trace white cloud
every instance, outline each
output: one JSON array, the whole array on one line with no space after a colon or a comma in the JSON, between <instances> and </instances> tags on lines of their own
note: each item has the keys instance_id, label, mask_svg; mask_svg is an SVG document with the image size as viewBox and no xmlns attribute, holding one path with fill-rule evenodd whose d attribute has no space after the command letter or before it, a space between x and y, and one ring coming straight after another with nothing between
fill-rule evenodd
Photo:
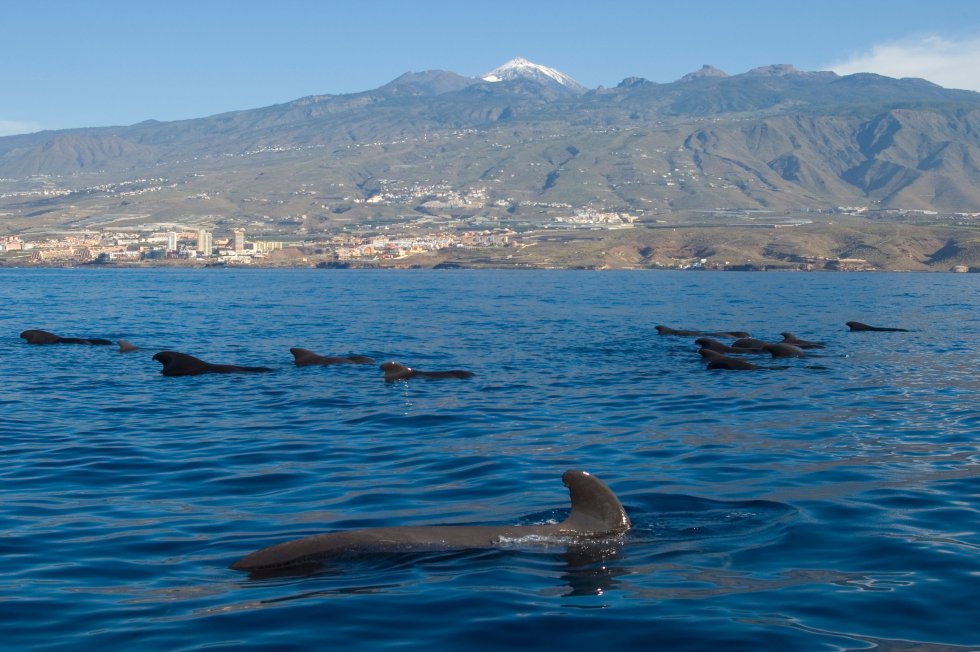
<instances>
[{"instance_id":1,"label":"white cloud","mask_svg":"<svg viewBox=\"0 0 980 652\"><path fill-rule=\"evenodd\" d=\"M898 41L873 45L869 51L857 54L829 66L834 72L843 75L861 72L870 72L896 78L909 77L923 78L945 87L980 91L980 36L955 40L933 35L905 39Z\"/></svg>"},{"instance_id":2,"label":"white cloud","mask_svg":"<svg viewBox=\"0 0 980 652\"><path fill-rule=\"evenodd\" d=\"M19 134L36 132L43 128L38 124L29 122L12 120L7 120L0 118L0 137L5 136Z\"/></svg>"}]
</instances>

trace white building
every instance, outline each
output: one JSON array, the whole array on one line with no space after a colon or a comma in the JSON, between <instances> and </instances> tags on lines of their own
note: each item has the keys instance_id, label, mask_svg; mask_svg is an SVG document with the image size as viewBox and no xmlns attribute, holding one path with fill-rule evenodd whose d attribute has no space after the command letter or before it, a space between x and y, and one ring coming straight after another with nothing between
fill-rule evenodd
<instances>
[{"instance_id":1,"label":"white building","mask_svg":"<svg viewBox=\"0 0 980 652\"><path fill-rule=\"evenodd\" d=\"M245 231L242 229L236 229L232 231L232 238L231 247L236 254L244 254L245 250Z\"/></svg>"},{"instance_id":2,"label":"white building","mask_svg":"<svg viewBox=\"0 0 980 652\"><path fill-rule=\"evenodd\" d=\"M196 248L197 252L204 256L210 256L213 251L213 234L205 229L198 229L197 246Z\"/></svg>"}]
</instances>

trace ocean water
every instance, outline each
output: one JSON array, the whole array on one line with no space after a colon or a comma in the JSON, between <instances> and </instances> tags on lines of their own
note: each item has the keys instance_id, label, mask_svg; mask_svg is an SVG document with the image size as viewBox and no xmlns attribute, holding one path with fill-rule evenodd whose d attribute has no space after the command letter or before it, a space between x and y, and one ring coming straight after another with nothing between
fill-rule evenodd
<instances>
[{"instance_id":1,"label":"ocean water","mask_svg":"<svg viewBox=\"0 0 980 652\"><path fill-rule=\"evenodd\" d=\"M528 271L170 270L0 270L0 645L5 649L394 649L947 650L980 649L980 351L980 275ZM516 542L497 549L361 555L328 562L311 574L261 579L228 568L251 550L306 535L364 527L410 524L537 524L564 518L569 500L560 475L570 467L591 471L617 492L635 525L627 535L585 547L562 541ZM782 368L748 372L707 371L691 339L658 336L658 323L680 328L739 329L773 341L784 330L827 345L805 359L764 363ZM328 355L360 354L426 369L469 368L475 378L385 383L376 364L295 368L288 350L295 345ZM164 377L151 355L168 348L215 362L273 367L269 374ZM142 348L124 355L109 346L28 346L17 335L35 327L63 335L128 339ZM908 333L851 333L847 320L909 328Z\"/></svg>"}]
</instances>

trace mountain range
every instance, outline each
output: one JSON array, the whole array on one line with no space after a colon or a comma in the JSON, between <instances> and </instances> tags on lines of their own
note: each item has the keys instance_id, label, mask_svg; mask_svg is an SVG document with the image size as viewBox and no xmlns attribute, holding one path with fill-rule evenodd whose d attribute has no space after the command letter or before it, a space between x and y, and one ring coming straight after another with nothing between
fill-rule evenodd
<instances>
[{"instance_id":1,"label":"mountain range","mask_svg":"<svg viewBox=\"0 0 980 652\"><path fill-rule=\"evenodd\" d=\"M486 200L469 212L494 220L529 218L533 213L581 208L634 213L647 223L667 215L722 210L788 212L833 210L837 207L966 214L980 211L980 93L945 88L921 79L896 79L868 73L842 76L826 71L803 71L782 63L731 75L708 65L668 84L630 76L613 88L587 89L563 73L518 57L477 79L442 70L407 73L377 89L347 95L314 95L283 104L187 120L42 132L0 138L0 234L45 225L82 226L119 220L302 225L303 232L327 231L366 221L393 223L425 213L417 208L427 200L481 188ZM42 185L48 194L29 194Z\"/></svg>"}]
</instances>

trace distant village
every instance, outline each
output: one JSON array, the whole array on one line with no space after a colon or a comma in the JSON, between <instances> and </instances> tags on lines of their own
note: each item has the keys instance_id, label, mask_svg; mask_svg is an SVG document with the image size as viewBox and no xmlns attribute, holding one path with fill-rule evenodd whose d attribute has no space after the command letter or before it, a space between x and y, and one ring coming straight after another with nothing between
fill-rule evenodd
<instances>
[{"instance_id":1,"label":"distant village","mask_svg":"<svg viewBox=\"0 0 980 652\"><path fill-rule=\"evenodd\" d=\"M156 221L122 226L113 214L86 218L86 226L53 227L50 233L0 236L0 264L62 266L84 264L241 265L295 265L327 263L368 264L395 261L417 254L460 247L471 248L521 247L519 225L507 224L500 218L475 217L455 220L458 215L472 215L486 208L504 213L518 201L512 198L491 200L486 187L454 189L445 183L419 183L377 178L376 188L359 198L341 184L323 200L367 206L406 206L415 216L395 224L352 224L339 232L311 233L304 224L307 214L252 215L250 225L265 235L248 239L242 224L229 224L230 218L212 215L204 224ZM1 193L0 201L18 202L103 196L107 198L126 200L138 195L176 190L179 185L165 178L147 178L67 189L52 187L52 178L38 177L33 179L40 187ZM547 202L521 202L525 206L548 214L535 220L532 228L579 229L613 229L634 227L640 219L635 215ZM318 195L303 184L294 194ZM324 213L332 208L325 203L318 207ZM246 203L264 203L258 198L248 198ZM206 201L211 195L194 196Z\"/></svg>"},{"instance_id":2,"label":"distant village","mask_svg":"<svg viewBox=\"0 0 980 652\"><path fill-rule=\"evenodd\" d=\"M262 235L248 239L241 220L219 215L188 217L186 222L154 221L139 222L115 213L85 217L84 226L33 228L30 233L0 236L0 265L30 266L125 265L156 266L412 266L414 255L458 249L497 249L498 253L477 254L476 258L494 263L520 258L500 249L532 247L544 232L632 229L642 223L648 228L681 227L639 209L637 214L553 202L519 201L511 197L493 199L486 187L455 189L445 183L418 183L375 178L373 187L359 197L342 187L315 205L325 213L333 209L325 201L407 210L396 222L368 218L371 224L351 222L328 232L314 232L306 213L253 214L246 225ZM972 224L980 217L977 213L940 214L923 210L872 209L862 206L839 206L831 210L805 210L792 215L766 210L720 209L693 211L686 226L745 225L778 229L808 225L818 213L897 221ZM165 178L148 178L117 184L106 184L67 191L48 187L0 194L0 200L19 202L67 195L97 195L117 199L174 188ZM711 261L694 253L658 263L677 269L753 269L759 265ZM862 258L803 259L793 262L806 269L871 270L877 266ZM317 195L304 185L297 193ZM954 271L973 271L972 267L957 265ZM534 264L552 264L545 257Z\"/></svg>"},{"instance_id":3,"label":"distant village","mask_svg":"<svg viewBox=\"0 0 980 652\"><path fill-rule=\"evenodd\" d=\"M455 247L499 247L516 246L515 232L505 229L456 233L434 233L415 236L336 236L328 239L289 243L265 240L247 240L244 229L232 229L228 237L216 238L211 230L203 228L195 231L162 231L143 234L135 232L85 233L66 234L41 240L26 240L16 236L0 236L0 253L23 252L22 260L34 264L103 264L171 261L175 264L248 265L272 262L276 259L286 262L310 262L314 260L334 260L340 262L365 262L395 260L419 253Z\"/></svg>"}]
</instances>

